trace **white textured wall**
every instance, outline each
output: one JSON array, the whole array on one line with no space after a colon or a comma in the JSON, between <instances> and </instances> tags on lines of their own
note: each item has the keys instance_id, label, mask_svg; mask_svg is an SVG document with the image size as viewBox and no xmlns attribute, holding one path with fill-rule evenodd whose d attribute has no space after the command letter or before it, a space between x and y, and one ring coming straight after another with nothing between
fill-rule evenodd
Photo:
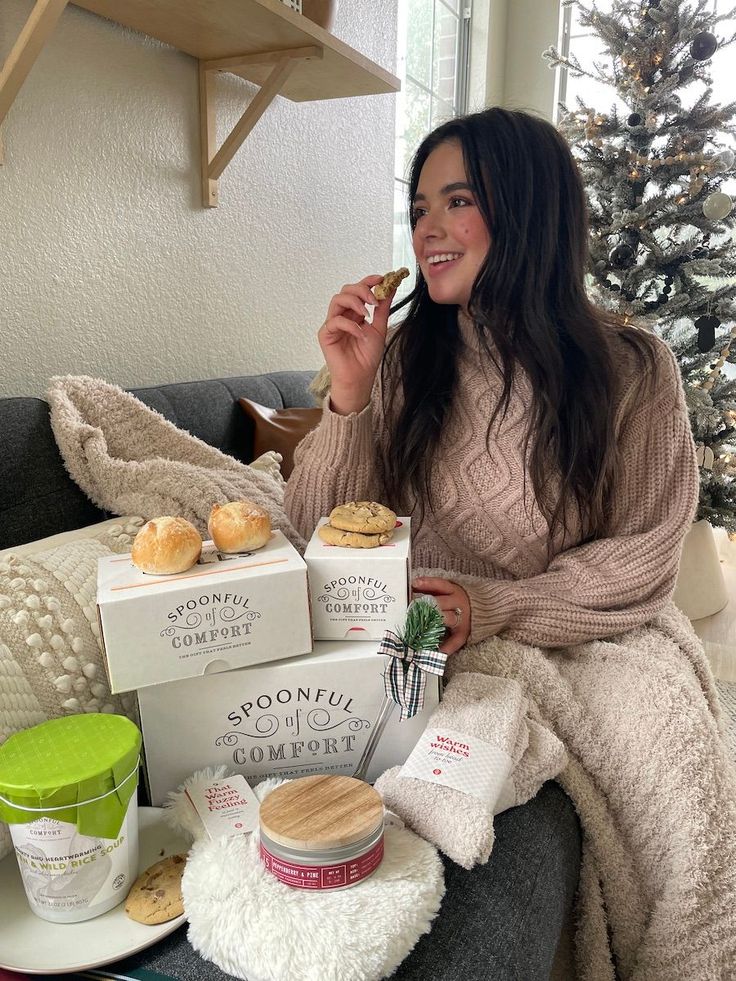
<instances>
[{"instance_id":1,"label":"white textured wall","mask_svg":"<svg viewBox=\"0 0 736 981\"><path fill-rule=\"evenodd\" d=\"M316 367L322 362L314 336L330 296L342 283L389 267L391 261L394 97L390 95L299 104L278 98L263 116L220 180L220 208L203 210L199 202L197 61L70 5L21 90L4 124L5 165L0 168L0 395L42 394L49 375L87 372L126 386L293 368ZM396 0L342 0L334 33L385 68L394 69ZM222 138L239 117L254 87L232 76L220 76L218 92ZM33 5L31 0L2 0L0 7L0 60L5 58Z\"/></svg>"}]
</instances>

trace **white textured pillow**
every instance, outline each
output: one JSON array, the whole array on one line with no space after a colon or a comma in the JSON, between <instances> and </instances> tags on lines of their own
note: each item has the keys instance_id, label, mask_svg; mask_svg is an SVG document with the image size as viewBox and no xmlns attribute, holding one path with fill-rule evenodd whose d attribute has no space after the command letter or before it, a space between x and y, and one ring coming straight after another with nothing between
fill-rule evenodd
<instances>
[{"instance_id":1,"label":"white textured pillow","mask_svg":"<svg viewBox=\"0 0 736 981\"><path fill-rule=\"evenodd\" d=\"M123 714L137 722L136 694L111 695L101 650L96 605L97 559L107 554L129 552L135 535L145 519L131 516L111 521L0 553L0 744L13 733L51 718L84 712L109 712ZM11 850L8 827L0 822L0 858Z\"/></svg>"}]
</instances>

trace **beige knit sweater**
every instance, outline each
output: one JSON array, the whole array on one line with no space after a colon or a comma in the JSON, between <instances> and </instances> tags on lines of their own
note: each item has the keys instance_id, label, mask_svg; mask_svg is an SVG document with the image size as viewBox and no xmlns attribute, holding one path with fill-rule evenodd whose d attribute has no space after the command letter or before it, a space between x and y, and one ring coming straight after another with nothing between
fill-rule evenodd
<instances>
[{"instance_id":1,"label":"beige knit sweater","mask_svg":"<svg viewBox=\"0 0 736 981\"><path fill-rule=\"evenodd\" d=\"M579 527L561 550L560 535L552 541L552 561L548 561L548 530L532 491L523 450L526 414L532 394L527 376L517 375L506 418L496 420L488 452L485 431L502 389L502 377L480 349L472 324L463 314L459 317L462 342L455 407L442 439L441 462L431 475L435 506L412 536L414 570L436 570L465 587L471 600L471 644L501 632L533 646L560 647L608 636L648 622L664 605L673 592L683 538L694 516L698 493L698 471L679 369L669 347L658 341L653 392L644 404L629 404L638 364L625 341L616 342L616 368L626 380L616 414L623 466L614 495L610 537L582 545ZM308 538L319 519L340 502L369 498L394 506L383 491L378 447L386 434L377 384L371 404L360 413L342 416L332 412L327 397L321 425L303 440L295 455L296 465L286 488L286 510L296 528Z\"/></svg>"}]
</instances>

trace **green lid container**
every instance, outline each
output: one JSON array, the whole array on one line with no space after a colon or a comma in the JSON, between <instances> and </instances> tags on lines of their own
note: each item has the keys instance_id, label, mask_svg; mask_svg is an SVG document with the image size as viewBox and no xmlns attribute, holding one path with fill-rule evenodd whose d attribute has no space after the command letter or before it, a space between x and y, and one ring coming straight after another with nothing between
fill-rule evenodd
<instances>
[{"instance_id":1,"label":"green lid container","mask_svg":"<svg viewBox=\"0 0 736 981\"><path fill-rule=\"evenodd\" d=\"M130 799L137 787L141 734L136 725L124 716L98 713L90 713L51 720L13 735L0 747L0 818L10 824L28 823L45 817L77 825L80 834L106 838L116 837L122 825Z\"/></svg>"}]
</instances>

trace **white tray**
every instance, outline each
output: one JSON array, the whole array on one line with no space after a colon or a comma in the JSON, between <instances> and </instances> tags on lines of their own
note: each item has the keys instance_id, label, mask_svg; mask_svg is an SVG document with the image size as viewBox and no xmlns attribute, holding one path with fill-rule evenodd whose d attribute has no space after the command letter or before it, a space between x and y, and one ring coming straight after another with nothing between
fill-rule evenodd
<instances>
[{"instance_id":1,"label":"white tray","mask_svg":"<svg viewBox=\"0 0 736 981\"><path fill-rule=\"evenodd\" d=\"M178 928L187 918L183 915L160 925L148 926L129 919L124 911L124 903L96 918L79 923L61 924L45 921L30 911L14 852L0 862L0 967L30 974L58 974L92 968L110 963L149 947ZM189 843L185 838L172 831L164 821L162 808L139 808L139 873L169 854L188 853Z\"/></svg>"}]
</instances>

